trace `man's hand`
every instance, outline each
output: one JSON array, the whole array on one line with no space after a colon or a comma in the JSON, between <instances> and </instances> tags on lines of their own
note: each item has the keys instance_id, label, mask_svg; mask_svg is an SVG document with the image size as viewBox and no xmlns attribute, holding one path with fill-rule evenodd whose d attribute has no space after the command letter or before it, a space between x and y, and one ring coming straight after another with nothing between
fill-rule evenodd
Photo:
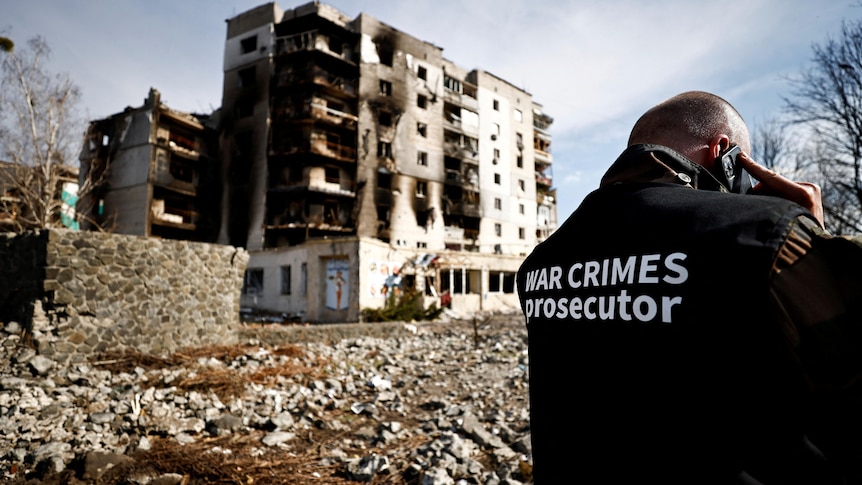
<instances>
[{"instance_id":1,"label":"man's hand","mask_svg":"<svg viewBox=\"0 0 862 485\"><path fill-rule=\"evenodd\" d=\"M798 204L809 210L823 228L823 211L820 187L814 183L804 182L794 182L758 164L751 159L748 154L743 152L738 158L746 170L759 182L752 190L753 194L776 196L789 200Z\"/></svg>"}]
</instances>

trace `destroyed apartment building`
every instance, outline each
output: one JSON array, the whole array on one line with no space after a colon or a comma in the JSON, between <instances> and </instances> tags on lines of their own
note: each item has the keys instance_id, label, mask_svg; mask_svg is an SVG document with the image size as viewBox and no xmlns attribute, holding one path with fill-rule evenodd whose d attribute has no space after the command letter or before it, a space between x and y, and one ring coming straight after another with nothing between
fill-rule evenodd
<instances>
[{"instance_id":1,"label":"destroyed apartment building","mask_svg":"<svg viewBox=\"0 0 862 485\"><path fill-rule=\"evenodd\" d=\"M111 178L98 203L104 217L115 217L116 232L217 242L247 248L250 258L241 303L249 309L295 315L312 322L359 322L361 308L381 308L389 295L413 289L426 295L426 304L448 302L459 312L514 310L518 307L514 275L526 255L556 228L556 201L553 186L549 128L553 121L527 92L484 70L465 70L442 56L442 48L415 38L362 12L355 20L326 4L313 2L283 11L275 2L261 5L227 20L222 107L209 119L177 114L162 105L153 91L144 106L92 124L88 135L92 154L82 153L82 168L94 160L110 161ZM123 161L123 152L136 150L148 161L140 166Z\"/></svg>"}]
</instances>

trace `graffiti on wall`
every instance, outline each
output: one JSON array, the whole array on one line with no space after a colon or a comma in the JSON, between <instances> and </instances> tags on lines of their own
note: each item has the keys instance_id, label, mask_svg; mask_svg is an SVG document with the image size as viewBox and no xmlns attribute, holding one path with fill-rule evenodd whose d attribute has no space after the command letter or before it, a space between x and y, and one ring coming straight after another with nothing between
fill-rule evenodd
<instances>
[{"instance_id":1,"label":"graffiti on wall","mask_svg":"<svg viewBox=\"0 0 862 485\"><path fill-rule=\"evenodd\" d=\"M401 285L401 277L400 275L402 263L383 261L372 261L370 265L370 272L369 276L370 288L370 295L373 297L386 297L394 291L399 290Z\"/></svg>"},{"instance_id":2,"label":"graffiti on wall","mask_svg":"<svg viewBox=\"0 0 862 485\"><path fill-rule=\"evenodd\" d=\"M329 259L326 264L326 308L330 310L343 310L348 307L349 281L349 262L345 259Z\"/></svg>"}]
</instances>

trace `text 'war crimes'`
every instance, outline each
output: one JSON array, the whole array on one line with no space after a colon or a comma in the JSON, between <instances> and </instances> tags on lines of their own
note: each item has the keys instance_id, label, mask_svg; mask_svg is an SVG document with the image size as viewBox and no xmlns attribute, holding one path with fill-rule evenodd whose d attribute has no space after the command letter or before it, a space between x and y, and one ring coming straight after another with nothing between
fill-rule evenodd
<instances>
[{"instance_id":1,"label":"text 'war crimes'","mask_svg":"<svg viewBox=\"0 0 862 485\"><path fill-rule=\"evenodd\" d=\"M607 320L620 319L626 321L652 322L658 319L665 324L671 324L673 319L672 308L682 303L682 297L673 295L656 297L646 294L630 295L626 289L622 289L615 295L592 295L588 288L614 287L623 285L635 287L644 286L670 288L684 284L689 278L688 270L684 265L687 255L681 251L664 255L656 253L573 263L568 269L561 266L550 266L528 271L525 276L524 289L525 294L537 293L524 299L524 310L528 323L533 319L562 320ZM561 296L559 291L576 290L570 296Z\"/></svg>"}]
</instances>

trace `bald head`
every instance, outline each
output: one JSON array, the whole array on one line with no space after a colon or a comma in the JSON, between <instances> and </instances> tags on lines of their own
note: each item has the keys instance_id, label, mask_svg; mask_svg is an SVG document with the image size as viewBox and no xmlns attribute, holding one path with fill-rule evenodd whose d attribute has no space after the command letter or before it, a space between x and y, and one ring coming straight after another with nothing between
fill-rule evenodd
<instances>
[{"instance_id":1,"label":"bald head","mask_svg":"<svg viewBox=\"0 0 862 485\"><path fill-rule=\"evenodd\" d=\"M750 152L750 142L748 129L743 119L736 109L721 97L703 91L692 91L679 94L655 106L642 115L634 126L627 145L642 144L657 144L669 147L695 160L700 152L715 138L724 135L729 139L730 144L737 144L746 152Z\"/></svg>"}]
</instances>

